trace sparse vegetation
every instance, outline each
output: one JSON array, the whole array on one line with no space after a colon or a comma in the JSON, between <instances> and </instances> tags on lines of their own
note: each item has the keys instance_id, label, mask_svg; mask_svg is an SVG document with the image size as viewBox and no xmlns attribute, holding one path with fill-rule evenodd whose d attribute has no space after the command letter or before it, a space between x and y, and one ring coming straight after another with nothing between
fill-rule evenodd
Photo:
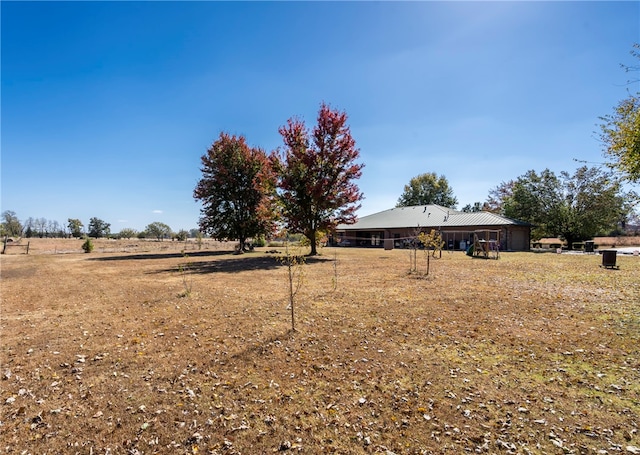
<instances>
[{"instance_id":1,"label":"sparse vegetation","mask_svg":"<svg viewBox=\"0 0 640 455\"><path fill-rule=\"evenodd\" d=\"M184 288L182 294L179 294L183 297L190 297L192 292L192 288L193 282L191 274L191 263L189 259L189 255L183 251L182 254L185 262L178 265L178 270L182 279L183 287Z\"/></svg>"},{"instance_id":2,"label":"sparse vegetation","mask_svg":"<svg viewBox=\"0 0 640 455\"><path fill-rule=\"evenodd\" d=\"M126 240L137 237L138 232L137 230L130 228L122 228L118 234L118 238L123 239L128 239Z\"/></svg>"},{"instance_id":3,"label":"sparse vegetation","mask_svg":"<svg viewBox=\"0 0 640 455\"><path fill-rule=\"evenodd\" d=\"M0 255L2 271L1 356L2 449L8 453L221 453L394 453L398 454L505 453L633 453L640 445L638 430L640 410L640 269L637 256L618 256L619 270L604 270L597 255L503 253L499 261L475 261L461 253L445 254L432 272L436 280L416 280L406 275L406 250L340 248L340 288L332 291L333 262L330 254L306 260L304 282L296 300L296 333L290 332L287 290L282 282L288 268L267 252L238 256L220 249L202 250L190 255L190 276L197 291L188 300L179 296L185 284L176 270L185 260L178 250L167 254L168 242L134 241L156 249L133 253L43 254L36 238L31 255Z\"/></svg>"}]
</instances>

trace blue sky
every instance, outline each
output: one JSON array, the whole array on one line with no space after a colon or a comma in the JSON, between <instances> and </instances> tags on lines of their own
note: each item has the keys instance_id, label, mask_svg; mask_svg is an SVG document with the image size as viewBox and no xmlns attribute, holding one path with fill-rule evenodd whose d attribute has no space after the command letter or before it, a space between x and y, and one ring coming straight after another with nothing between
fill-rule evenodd
<instances>
[{"instance_id":1,"label":"blue sky","mask_svg":"<svg viewBox=\"0 0 640 455\"><path fill-rule=\"evenodd\" d=\"M603 161L601 144L597 140L599 117L610 113L630 88L620 63L636 64L629 53L634 42L640 41L640 2L37 2L2 2L1 7L1 135L1 210L13 210L21 220L44 217L65 224L68 218L79 218L87 225L92 216L111 223L112 233L126 227L140 230L158 220L177 230L197 227L200 205L191 197L200 174L200 158L221 131L244 135L250 144L270 151L282 145L277 129L294 115L313 125L322 100L345 112L365 166L359 185L365 196L359 216L391 208L411 178L426 171L446 175L461 206L486 199L489 190L532 169L575 170L574 158L596 162Z\"/></svg>"}]
</instances>

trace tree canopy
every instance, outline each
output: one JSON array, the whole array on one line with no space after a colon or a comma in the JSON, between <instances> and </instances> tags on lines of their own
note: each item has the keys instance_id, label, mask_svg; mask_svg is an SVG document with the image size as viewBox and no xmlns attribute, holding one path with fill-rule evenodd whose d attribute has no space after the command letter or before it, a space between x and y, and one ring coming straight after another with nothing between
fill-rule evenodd
<instances>
[{"instance_id":1,"label":"tree canopy","mask_svg":"<svg viewBox=\"0 0 640 455\"><path fill-rule=\"evenodd\" d=\"M630 203L636 196L632 193L623 193L620 181L610 172L597 167L591 168L584 166L577 169L572 175L564 171L558 176L547 168L539 174L532 169L514 181L511 193L506 195L502 203L503 214L508 217L533 223L532 239L548 236L558 236L565 239L570 247L574 241L589 239L600 233L606 233L614 229L631 211Z\"/></svg>"},{"instance_id":2,"label":"tree canopy","mask_svg":"<svg viewBox=\"0 0 640 455\"><path fill-rule=\"evenodd\" d=\"M410 180L409 184L404 186L404 191L398 200L396 207L435 204L451 208L455 208L458 202L448 181L444 175L439 176L434 172L429 173L424 173L414 177Z\"/></svg>"},{"instance_id":3,"label":"tree canopy","mask_svg":"<svg viewBox=\"0 0 640 455\"><path fill-rule=\"evenodd\" d=\"M490 190L486 201L483 206L485 210L493 213L502 214L504 201L505 201L513 194L513 190L515 183L513 179L506 182L502 182L496 187Z\"/></svg>"},{"instance_id":4,"label":"tree canopy","mask_svg":"<svg viewBox=\"0 0 640 455\"><path fill-rule=\"evenodd\" d=\"M68 221L68 228L72 236L78 238L82 237L82 229L84 226L82 222L78 219L73 219L69 218Z\"/></svg>"},{"instance_id":5,"label":"tree canopy","mask_svg":"<svg viewBox=\"0 0 640 455\"><path fill-rule=\"evenodd\" d=\"M146 226L145 231L149 236L154 237L159 241L170 236L172 232L170 226L164 223L160 222L153 222Z\"/></svg>"},{"instance_id":6,"label":"tree canopy","mask_svg":"<svg viewBox=\"0 0 640 455\"><path fill-rule=\"evenodd\" d=\"M7 210L2 213L2 221L0 225L0 235L5 236L16 237L21 236L23 231L23 227L18 218L15 212Z\"/></svg>"},{"instance_id":7,"label":"tree canopy","mask_svg":"<svg viewBox=\"0 0 640 455\"><path fill-rule=\"evenodd\" d=\"M238 239L240 246L239 251L243 251L248 238L269 232L273 226L274 212L271 205L275 188L275 180L268 156L262 149L249 147L244 137L222 133L201 158L202 166L202 176L194 191L194 198L201 201L203 205L199 222L200 231L218 240Z\"/></svg>"},{"instance_id":8,"label":"tree canopy","mask_svg":"<svg viewBox=\"0 0 640 455\"><path fill-rule=\"evenodd\" d=\"M110 231L110 223L106 223L106 222L96 217L91 217L88 227L88 236L96 238L105 237L109 235Z\"/></svg>"},{"instance_id":9,"label":"tree canopy","mask_svg":"<svg viewBox=\"0 0 640 455\"><path fill-rule=\"evenodd\" d=\"M630 92L628 97L619 102L612 114L602 117L601 132L600 137L605 148L605 155L613 161L609 164L624 175L631 182L640 182L640 92L634 93ZM640 60L640 44L636 43L631 53L636 58ZM623 66L628 71L640 71L640 66Z\"/></svg>"},{"instance_id":10,"label":"tree canopy","mask_svg":"<svg viewBox=\"0 0 640 455\"><path fill-rule=\"evenodd\" d=\"M318 232L330 230L341 223L355 223L356 213L363 196L355 182L361 175L363 164L356 163L359 153L347 123L347 116L345 112L333 110L326 104L322 102L317 118L317 123L310 133L302 120L290 119L279 130L284 142L284 148L280 154L273 154L273 161L278 175L279 199L283 217L290 231L303 234L309 239L311 246L311 255L317 254L316 237Z\"/></svg>"},{"instance_id":11,"label":"tree canopy","mask_svg":"<svg viewBox=\"0 0 640 455\"><path fill-rule=\"evenodd\" d=\"M488 206L485 202L484 204L478 201L472 204L468 204L466 205L462 208L462 212L469 213L473 213L482 211L488 208Z\"/></svg>"},{"instance_id":12,"label":"tree canopy","mask_svg":"<svg viewBox=\"0 0 640 455\"><path fill-rule=\"evenodd\" d=\"M122 239L128 239L136 237L138 234L137 230L136 230L132 228L122 228L118 234L118 237Z\"/></svg>"}]
</instances>

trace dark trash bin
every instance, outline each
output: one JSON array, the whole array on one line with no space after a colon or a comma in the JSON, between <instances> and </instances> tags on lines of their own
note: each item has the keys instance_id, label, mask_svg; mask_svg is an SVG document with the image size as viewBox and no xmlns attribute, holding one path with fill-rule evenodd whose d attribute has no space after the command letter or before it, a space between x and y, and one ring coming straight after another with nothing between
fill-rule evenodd
<instances>
[{"instance_id":1,"label":"dark trash bin","mask_svg":"<svg viewBox=\"0 0 640 455\"><path fill-rule=\"evenodd\" d=\"M616 261L617 254L617 250L603 250L602 253L602 267L609 268L617 268Z\"/></svg>"},{"instance_id":2,"label":"dark trash bin","mask_svg":"<svg viewBox=\"0 0 640 455\"><path fill-rule=\"evenodd\" d=\"M587 253L594 253L594 241L585 241L584 244L584 252Z\"/></svg>"}]
</instances>

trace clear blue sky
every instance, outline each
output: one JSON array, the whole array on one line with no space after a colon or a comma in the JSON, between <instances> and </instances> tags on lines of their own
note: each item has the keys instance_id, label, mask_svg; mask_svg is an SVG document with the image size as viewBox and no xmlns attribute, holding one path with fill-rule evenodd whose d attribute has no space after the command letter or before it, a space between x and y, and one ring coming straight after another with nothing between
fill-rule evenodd
<instances>
[{"instance_id":1,"label":"clear blue sky","mask_svg":"<svg viewBox=\"0 0 640 455\"><path fill-rule=\"evenodd\" d=\"M393 207L409 179L425 171L446 175L461 206L486 199L490 189L529 170L574 171L574 158L601 163L603 150L597 139L599 117L610 113L629 90L621 63L636 63L628 52L640 38L640 2L256 2L1 2L1 6L2 210L14 210L20 220L42 217L65 224L68 218L80 218L86 226L92 216L111 223L112 233L126 227L142 230L150 222L162 221L175 230L196 228L201 207L191 196L200 175L200 158L221 131L244 135L250 144L271 151L282 144L277 128L296 115L312 126L322 100L345 112L365 166L359 185L365 196L359 216Z\"/></svg>"}]
</instances>

